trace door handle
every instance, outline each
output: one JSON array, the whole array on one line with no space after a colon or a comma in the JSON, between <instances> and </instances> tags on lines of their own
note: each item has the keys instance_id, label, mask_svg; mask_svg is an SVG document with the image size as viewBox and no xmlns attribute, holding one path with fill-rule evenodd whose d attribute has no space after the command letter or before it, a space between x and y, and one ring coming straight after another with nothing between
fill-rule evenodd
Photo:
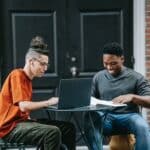
<instances>
[{"instance_id":1,"label":"door handle","mask_svg":"<svg viewBox=\"0 0 150 150\"><path fill-rule=\"evenodd\" d=\"M76 77L78 74L78 70L76 66L72 66L70 69L70 70L72 77Z\"/></svg>"}]
</instances>

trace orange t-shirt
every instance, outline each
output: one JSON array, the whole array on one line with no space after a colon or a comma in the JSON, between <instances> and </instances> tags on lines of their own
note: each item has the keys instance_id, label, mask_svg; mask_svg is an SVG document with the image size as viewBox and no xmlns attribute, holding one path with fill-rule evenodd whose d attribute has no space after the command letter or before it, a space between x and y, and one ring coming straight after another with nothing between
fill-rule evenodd
<instances>
[{"instance_id":1,"label":"orange t-shirt","mask_svg":"<svg viewBox=\"0 0 150 150\"><path fill-rule=\"evenodd\" d=\"M18 104L18 102L25 101L31 101L32 95L32 81L30 80L22 69L15 69L9 74L4 83L0 93L0 137L2 137L9 133L16 125L18 123L27 120L29 116L29 113L23 112L20 111Z\"/></svg>"}]
</instances>

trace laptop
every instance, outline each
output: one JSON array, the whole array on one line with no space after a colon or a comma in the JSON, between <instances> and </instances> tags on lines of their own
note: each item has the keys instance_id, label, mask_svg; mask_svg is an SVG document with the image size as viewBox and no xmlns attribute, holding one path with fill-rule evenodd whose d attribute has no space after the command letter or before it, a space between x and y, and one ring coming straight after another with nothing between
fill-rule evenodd
<instances>
[{"instance_id":1,"label":"laptop","mask_svg":"<svg viewBox=\"0 0 150 150\"><path fill-rule=\"evenodd\" d=\"M92 82L92 78L73 78L69 79L61 79L60 81L58 93L59 101L57 105L58 106L49 106L49 108L58 109L69 109L81 107L90 105L91 91Z\"/></svg>"}]
</instances>

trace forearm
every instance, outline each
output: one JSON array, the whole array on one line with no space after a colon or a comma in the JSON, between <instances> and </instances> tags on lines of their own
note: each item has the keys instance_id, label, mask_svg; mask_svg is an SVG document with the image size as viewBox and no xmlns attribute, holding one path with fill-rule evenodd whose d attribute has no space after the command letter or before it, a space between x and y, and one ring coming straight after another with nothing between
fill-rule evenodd
<instances>
[{"instance_id":1,"label":"forearm","mask_svg":"<svg viewBox=\"0 0 150 150\"><path fill-rule=\"evenodd\" d=\"M134 103L138 105L140 105L144 107L150 108L150 96L144 96L134 95L132 101Z\"/></svg>"},{"instance_id":2,"label":"forearm","mask_svg":"<svg viewBox=\"0 0 150 150\"><path fill-rule=\"evenodd\" d=\"M27 101L23 101L19 103L20 110L24 112L31 111L43 108L49 106L50 104L51 106L50 101L43 101L37 102Z\"/></svg>"}]
</instances>

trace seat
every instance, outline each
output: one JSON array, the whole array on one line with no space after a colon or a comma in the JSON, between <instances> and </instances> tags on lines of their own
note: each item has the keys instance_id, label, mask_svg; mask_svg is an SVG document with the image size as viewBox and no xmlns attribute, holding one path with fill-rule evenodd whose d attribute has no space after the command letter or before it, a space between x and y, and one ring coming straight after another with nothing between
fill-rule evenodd
<instances>
[{"instance_id":1,"label":"seat","mask_svg":"<svg viewBox=\"0 0 150 150\"><path fill-rule=\"evenodd\" d=\"M126 134L124 135L115 135L111 136L111 138L109 144L110 150L121 150L119 149L124 150L134 150L134 147L136 140L133 134Z\"/></svg>"}]
</instances>

